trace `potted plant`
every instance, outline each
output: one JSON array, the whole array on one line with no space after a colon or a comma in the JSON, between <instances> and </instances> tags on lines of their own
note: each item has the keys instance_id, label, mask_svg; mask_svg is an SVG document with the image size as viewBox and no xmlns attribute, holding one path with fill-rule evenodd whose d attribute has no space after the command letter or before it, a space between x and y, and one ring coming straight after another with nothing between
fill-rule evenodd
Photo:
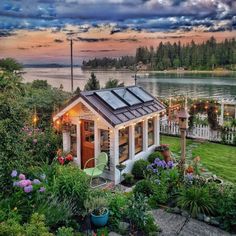
<instances>
[{"instance_id":1,"label":"potted plant","mask_svg":"<svg viewBox=\"0 0 236 236\"><path fill-rule=\"evenodd\" d=\"M166 163L167 163L172 160L171 157L170 151L168 146L167 144L163 144L161 145L157 147L156 147L155 151L159 151L164 159Z\"/></svg>"},{"instance_id":2,"label":"potted plant","mask_svg":"<svg viewBox=\"0 0 236 236\"><path fill-rule=\"evenodd\" d=\"M108 204L106 198L99 196L95 196L93 197L89 197L89 198L85 200L84 205L85 208L90 215L91 216L91 220L94 225L98 227L102 227L106 225L108 221L109 215L109 211L107 208Z\"/></svg>"}]
</instances>

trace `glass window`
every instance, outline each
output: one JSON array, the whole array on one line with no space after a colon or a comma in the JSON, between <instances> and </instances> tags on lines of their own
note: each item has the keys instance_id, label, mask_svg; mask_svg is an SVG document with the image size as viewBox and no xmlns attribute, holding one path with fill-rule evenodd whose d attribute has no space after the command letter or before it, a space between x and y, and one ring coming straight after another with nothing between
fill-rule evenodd
<instances>
[{"instance_id":1,"label":"glass window","mask_svg":"<svg viewBox=\"0 0 236 236\"><path fill-rule=\"evenodd\" d=\"M114 94L110 91L99 91L101 92L96 92L97 95L105 102L114 109L117 109L127 107L127 105L122 101Z\"/></svg>"},{"instance_id":2,"label":"glass window","mask_svg":"<svg viewBox=\"0 0 236 236\"><path fill-rule=\"evenodd\" d=\"M71 127L70 133L71 141L71 146L70 151L71 149L71 154L75 157L77 157L77 126L72 124Z\"/></svg>"},{"instance_id":3,"label":"glass window","mask_svg":"<svg viewBox=\"0 0 236 236\"><path fill-rule=\"evenodd\" d=\"M130 106L134 105L139 104L142 102L137 98L130 92L126 89L115 89L117 90L113 90L117 95L127 102Z\"/></svg>"},{"instance_id":4,"label":"glass window","mask_svg":"<svg viewBox=\"0 0 236 236\"><path fill-rule=\"evenodd\" d=\"M109 154L110 156L109 147L109 132L110 131L106 130L101 129L100 132L100 151L103 152L107 153L108 159L108 164L106 168L109 169L110 169L110 158Z\"/></svg>"},{"instance_id":5,"label":"glass window","mask_svg":"<svg viewBox=\"0 0 236 236\"><path fill-rule=\"evenodd\" d=\"M147 93L145 91L138 87L131 87L127 89L132 92L134 94L140 99L144 102L147 102L155 100L152 98L154 97L152 97Z\"/></svg>"},{"instance_id":6,"label":"glass window","mask_svg":"<svg viewBox=\"0 0 236 236\"><path fill-rule=\"evenodd\" d=\"M154 144L154 118L150 118L149 120L148 118L148 146L150 146Z\"/></svg>"},{"instance_id":7,"label":"glass window","mask_svg":"<svg viewBox=\"0 0 236 236\"><path fill-rule=\"evenodd\" d=\"M142 151L143 149L143 122L140 122L136 124L135 127L135 154L136 154Z\"/></svg>"},{"instance_id":8,"label":"glass window","mask_svg":"<svg viewBox=\"0 0 236 236\"><path fill-rule=\"evenodd\" d=\"M125 127L127 128L124 128L120 130L119 131L119 163L121 163L128 159L129 157L129 127Z\"/></svg>"}]
</instances>

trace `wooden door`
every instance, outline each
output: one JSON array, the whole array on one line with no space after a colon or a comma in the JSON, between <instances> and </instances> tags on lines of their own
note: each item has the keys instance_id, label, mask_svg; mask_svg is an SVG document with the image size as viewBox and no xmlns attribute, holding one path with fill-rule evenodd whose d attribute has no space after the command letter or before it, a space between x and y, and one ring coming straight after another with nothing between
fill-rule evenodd
<instances>
[{"instance_id":1,"label":"wooden door","mask_svg":"<svg viewBox=\"0 0 236 236\"><path fill-rule=\"evenodd\" d=\"M87 160L91 158L94 158L94 121L86 120L81 120L81 164L83 169ZM90 167L94 167L94 161L91 161L87 164L86 168Z\"/></svg>"}]
</instances>

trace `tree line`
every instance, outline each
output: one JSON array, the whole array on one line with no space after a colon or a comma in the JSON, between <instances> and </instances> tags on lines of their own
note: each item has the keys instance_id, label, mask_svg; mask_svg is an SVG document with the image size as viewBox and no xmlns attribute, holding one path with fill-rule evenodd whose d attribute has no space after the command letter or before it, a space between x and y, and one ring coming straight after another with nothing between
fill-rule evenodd
<instances>
[{"instance_id":1,"label":"tree line","mask_svg":"<svg viewBox=\"0 0 236 236\"><path fill-rule=\"evenodd\" d=\"M183 44L179 41L172 44L169 42L165 43L161 42L160 43L157 48L152 47L141 47L137 48L135 56L126 56L119 58L97 58L86 61L83 62L83 67L96 68L114 68L118 69L123 68L133 69L137 66L144 69L157 70L180 69L178 68L189 70L213 70L219 68L232 70L236 69L236 43L235 38L231 39L226 39L221 42L217 42L215 38L211 37L210 39L205 42L198 44L193 41L191 43Z\"/></svg>"}]
</instances>

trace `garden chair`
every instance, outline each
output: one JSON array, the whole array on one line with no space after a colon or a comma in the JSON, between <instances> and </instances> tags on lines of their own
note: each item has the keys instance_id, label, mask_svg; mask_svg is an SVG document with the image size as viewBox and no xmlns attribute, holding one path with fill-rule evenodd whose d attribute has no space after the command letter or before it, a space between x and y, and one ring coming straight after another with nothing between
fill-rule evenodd
<instances>
[{"instance_id":1,"label":"garden chair","mask_svg":"<svg viewBox=\"0 0 236 236\"><path fill-rule=\"evenodd\" d=\"M104 179L104 183L93 186L92 183L93 179L96 178L101 177L102 173L103 175L104 170L107 165L108 161L108 157L106 153L105 152L101 152L98 156L97 158L90 158L90 159L86 161L83 171L91 178L90 181L90 185L92 188L99 187L106 184L107 183L106 179L102 178ZM94 160L95 162L95 166L90 168L86 168L86 167L90 161L91 161Z\"/></svg>"}]
</instances>

